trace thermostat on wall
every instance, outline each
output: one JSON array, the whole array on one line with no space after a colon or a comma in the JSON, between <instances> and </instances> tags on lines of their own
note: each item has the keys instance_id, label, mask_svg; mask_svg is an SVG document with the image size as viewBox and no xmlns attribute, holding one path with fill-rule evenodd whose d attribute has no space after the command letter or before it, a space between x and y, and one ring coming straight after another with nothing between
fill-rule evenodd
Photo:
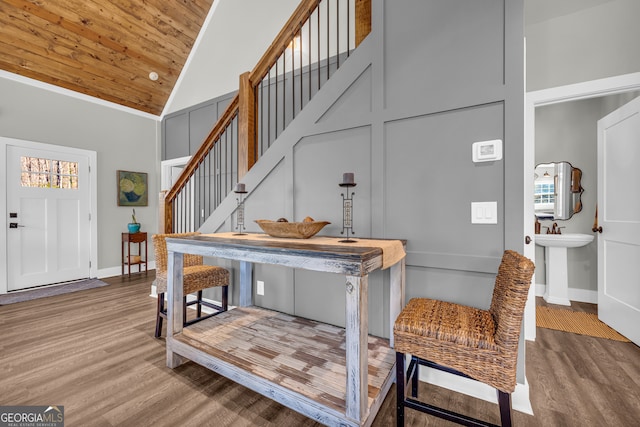
<instances>
[{"instance_id":1,"label":"thermostat on wall","mask_svg":"<svg viewBox=\"0 0 640 427\"><path fill-rule=\"evenodd\" d=\"M473 143L472 148L472 154L473 162L479 162L494 161L502 159L502 140L498 139L499 140L493 140L477 142Z\"/></svg>"}]
</instances>

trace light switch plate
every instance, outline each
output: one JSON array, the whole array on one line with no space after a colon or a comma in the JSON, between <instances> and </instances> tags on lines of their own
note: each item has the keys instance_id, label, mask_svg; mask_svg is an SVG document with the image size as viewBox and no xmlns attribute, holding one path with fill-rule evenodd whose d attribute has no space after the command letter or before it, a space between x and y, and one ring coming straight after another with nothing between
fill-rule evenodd
<instances>
[{"instance_id":1,"label":"light switch plate","mask_svg":"<svg viewBox=\"0 0 640 427\"><path fill-rule=\"evenodd\" d=\"M497 224L497 202L471 202L471 224Z\"/></svg>"}]
</instances>

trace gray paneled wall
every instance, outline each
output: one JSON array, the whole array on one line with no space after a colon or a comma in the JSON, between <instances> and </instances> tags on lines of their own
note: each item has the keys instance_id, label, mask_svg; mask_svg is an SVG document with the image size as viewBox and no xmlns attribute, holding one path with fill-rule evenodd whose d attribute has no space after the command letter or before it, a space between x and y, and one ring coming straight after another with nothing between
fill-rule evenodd
<instances>
[{"instance_id":1,"label":"gray paneled wall","mask_svg":"<svg viewBox=\"0 0 640 427\"><path fill-rule=\"evenodd\" d=\"M174 159L193 155L200 147L209 133L232 99L236 94L233 92L166 116L162 122L162 160Z\"/></svg>"},{"instance_id":2,"label":"gray paneled wall","mask_svg":"<svg viewBox=\"0 0 640 427\"><path fill-rule=\"evenodd\" d=\"M408 239L407 296L435 297L483 308L489 307L494 278L503 251L507 248L522 251L523 210L522 189L524 94L522 1L483 0L407 1L373 0L373 31L243 179L249 191L245 209L249 231L260 231L253 219L277 219L302 220L306 215L333 223L320 233L339 236L342 218L339 182L343 172L355 172L354 225L356 236ZM265 294L254 299L260 305L336 324L344 321L344 281L334 275L256 266L254 280L265 280ZM370 277L369 333L388 337L388 271ZM504 159L496 162L472 163L471 143L491 139L503 139ZM496 201L498 206L497 225L471 224L471 202ZM230 200L204 224L202 231L231 230L234 202ZM521 351L519 381L524 382L524 356Z\"/></svg>"},{"instance_id":3,"label":"gray paneled wall","mask_svg":"<svg viewBox=\"0 0 640 427\"><path fill-rule=\"evenodd\" d=\"M485 100L494 101L503 97L505 61L504 41L505 17L505 2L501 0L451 0L443 1L385 2L384 17L386 29L384 38L385 108L402 110L409 117L409 111L440 111L480 104Z\"/></svg>"}]
</instances>

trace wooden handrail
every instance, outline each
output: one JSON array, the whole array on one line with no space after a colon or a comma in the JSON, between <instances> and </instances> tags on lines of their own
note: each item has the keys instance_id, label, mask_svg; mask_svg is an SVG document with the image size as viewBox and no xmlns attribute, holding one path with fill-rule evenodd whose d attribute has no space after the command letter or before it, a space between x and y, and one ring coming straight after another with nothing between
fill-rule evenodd
<instances>
[{"instance_id":1,"label":"wooden handrail","mask_svg":"<svg viewBox=\"0 0 640 427\"><path fill-rule=\"evenodd\" d=\"M249 79L252 87L256 87L271 68L281 54L293 40L302 25L308 18L322 0L303 0L296 9L276 37L265 53L251 72Z\"/></svg>"},{"instance_id":2,"label":"wooden handrail","mask_svg":"<svg viewBox=\"0 0 640 427\"><path fill-rule=\"evenodd\" d=\"M249 79L253 87L256 87L275 63L280 55L289 45L294 38L298 33L305 22L323 0L303 0L299 5L294 12L265 53L251 72ZM356 36L356 48L371 31L371 0L355 0L356 26L355 24Z\"/></svg>"},{"instance_id":3,"label":"wooden handrail","mask_svg":"<svg viewBox=\"0 0 640 427\"><path fill-rule=\"evenodd\" d=\"M169 233L173 232L173 217L172 202L193 175L198 166L204 158L211 150L222 134L232 121L238 115L239 95L236 95L231 101L205 140L203 144L193 156L183 170L176 182L171 189L166 195L164 201L165 205L164 212L164 224L165 232Z\"/></svg>"},{"instance_id":4,"label":"wooden handrail","mask_svg":"<svg viewBox=\"0 0 640 427\"><path fill-rule=\"evenodd\" d=\"M237 151L238 155L237 176L238 182L257 161L257 135L256 131L258 115L257 108L258 100L256 89L261 82L291 43L295 37L299 35L304 24L312 15L323 0L302 0L298 6L252 71L240 76L239 94L235 96L198 150L192 157L175 183L164 199L164 230L168 233L173 232L173 204L176 198L189 182L221 136L232 123L233 119L238 117L238 144ZM371 31L371 0L355 0L355 42L356 48Z\"/></svg>"}]
</instances>

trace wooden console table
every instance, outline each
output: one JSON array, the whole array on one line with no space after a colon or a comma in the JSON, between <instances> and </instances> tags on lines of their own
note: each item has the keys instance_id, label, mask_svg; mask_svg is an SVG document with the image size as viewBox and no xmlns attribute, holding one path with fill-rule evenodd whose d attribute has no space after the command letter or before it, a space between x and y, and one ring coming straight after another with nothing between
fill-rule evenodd
<instances>
[{"instance_id":1,"label":"wooden console table","mask_svg":"<svg viewBox=\"0 0 640 427\"><path fill-rule=\"evenodd\" d=\"M233 238L228 233L168 239L168 314L166 346L168 367L173 368L191 360L326 425L370 426L395 378L395 353L387 340L368 335L368 274L383 267L383 250L379 247L350 246L335 239L333 243L316 244L313 239L296 242L271 238L263 234L252 234L241 239ZM271 264L346 275L346 325L344 329L252 306L253 263ZM184 328L182 320L183 300L182 269L184 253L236 260L240 262L240 300L237 308ZM403 248L402 257L390 267L390 332L404 302L405 265Z\"/></svg>"}]
</instances>

